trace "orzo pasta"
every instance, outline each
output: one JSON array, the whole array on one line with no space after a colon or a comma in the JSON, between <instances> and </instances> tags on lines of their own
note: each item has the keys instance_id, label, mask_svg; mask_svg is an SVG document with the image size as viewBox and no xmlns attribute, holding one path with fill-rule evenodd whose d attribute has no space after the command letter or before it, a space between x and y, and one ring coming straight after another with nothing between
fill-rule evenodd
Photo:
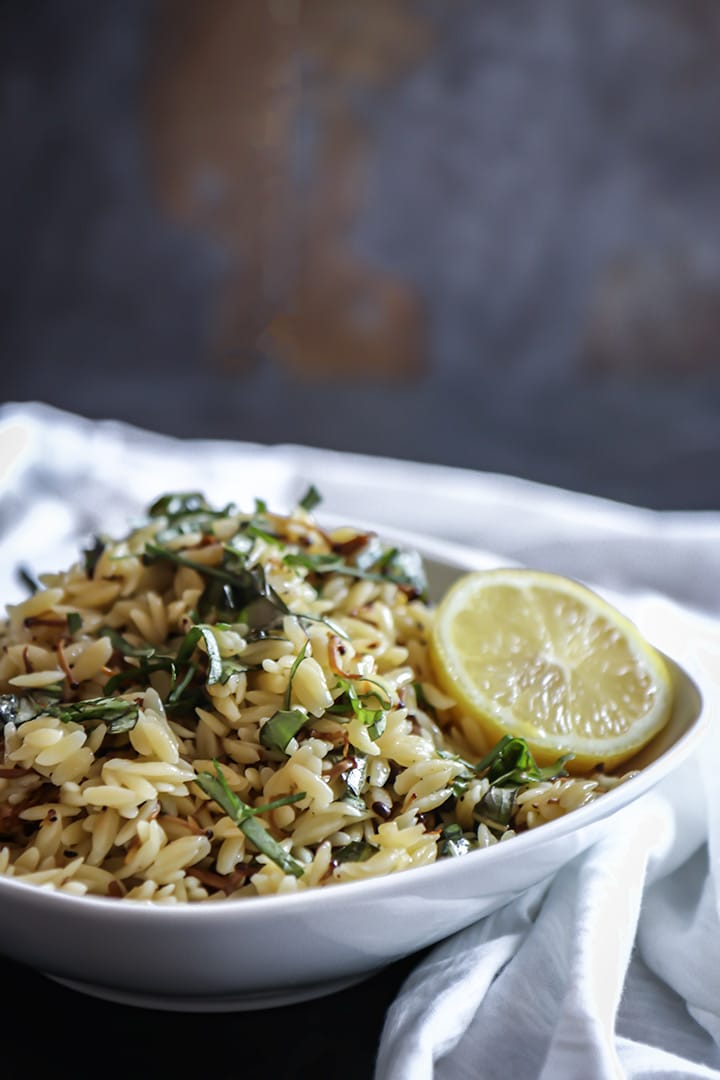
<instances>
[{"instance_id":1,"label":"orzo pasta","mask_svg":"<svg viewBox=\"0 0 720 1080\"><path fill-rule=\"evenodd\" d=\"M99 537L66 572L41 574L36 590L23 602L10 606L0 633L0 746L0 872L40 886L109 897L170 902L204 901L282 893L393 873L506 840L599 796L606 779L566 777L561 765L539 770L520 739L505 739L478 763L455 730L453 704L434 683L426 642L433 615L418 554L386 546L379 537L351 527L326 531L313 516L317 495L312 488L290 514L273 513L258 499L254 509L212 508L200 494L164 495L123 538Z\"/></svg>"}]
</instances>

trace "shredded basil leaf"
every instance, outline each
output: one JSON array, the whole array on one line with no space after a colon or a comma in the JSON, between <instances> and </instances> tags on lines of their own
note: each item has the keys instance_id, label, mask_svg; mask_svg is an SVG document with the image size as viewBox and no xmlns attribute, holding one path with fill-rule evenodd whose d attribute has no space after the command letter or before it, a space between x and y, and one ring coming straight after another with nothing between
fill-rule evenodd
<instances>
[{"instance_id":1,"label":"shredded basil leaf","mask_svg":"<svg viewBox=\"0 0 720 1080\"><path fill-rule=\"evenodd\" d=\"M68 612L66 618L69 635L73 635L81 629L82 625L82 618L78 612Z\"/></svg>"},{"instance_id":2,"label":"shredded basil leaf","mask_svg":"<svg viewBox=\"0 0 720 1080\"><path fill-rule=\"evenodd\" d=\"M212 517L207 514L194 514L179 518L171 519L169 524L155 533L155 542L163 544L189 534L199 533L204 536L214 535L214 519L217 515Z\"/></svg>"},{"instance_id":3,"label":"shredded basil leaf","mask_svg":"<svg viewBox=\"0 0 720 1080\"><path fill-rule=\"evenodd\" d=\"M166 523L156 534L155 541L161 544L189 533L199 532L204 535L213 534L215 521L236 512L236 508L232 502L219 509L213 509L202 494L198 492L173 493L162 496L151 505L148 511L149 519L164 519Z\"/></svg>"},{"instance_id":4,"label":"shredded basil leaf","mask_svg":"<svg viewBox=\"0 0 720 1080\"><path fill-rule=\"evenodd\" d=\"M170 657L154 657L150 659L142 659L140 667L129 667L110 677L102 688L108 696L120 688L134 683L145 688L149 683L149 675L156 671L164 670L169 672L173 685L175 684L176 674L174 663Z\"/></svg>"},{"instance_id":5,"label":"shredded basil leaf","mask_svg":"<svg viewBox=\"0 0 720 1080\"><path fill-rule=\"evenodd\" d=\"M119 698L97 698L48 708L43 711L59 718L63 722L74 722L82 724L92 721L107 722L108 731L113 734L131 730L137 722L139 714L138 704Z\"/></svg>"},{"instance_id":6,"label":"shredded basil leaf","mask_svg":"<svg viewBox=\"0 0 720 1080\"><path fill-rule=\"evenodd\" d=\"M350 638L349 635L329 618L326 616L318 616L305 613L296 613L296 617L301 621L305 620L319 622L323 624L337 636L349 642Z\"/></svg>"},{"instance_id":7,"label":"shredded basil leaf","mask_svg":"<svg viewBox=\"0 0 720 1080\"><path fill-rule=\"evenodd\" d=\"M153 517L165 517L172 518L202 511L212 511L201 492L188 492L186 493L171 493L162 496L152 503L148 510L148 516Z\"/></svg>"},{"instance_id":8,"label":"shredded basil leaf","mask_svg":"<svg viewBox=\"0 0 720 1080\"><path fill-rule=\"evenodd\" d=\"M321 574L334 573L345 573L349 571L348 565L340 555L328 553L289 552L284 558L285 564L294 567L303 567L315 573ZM359 571L356 576L360 576Z\"/></svg>"},{"instance_id":9,"label":"shredded basil leaf","mask_svg":"<svg viewBox=\"0 0 720 1080\"><path fill-rule=\"evenodd\" d=\"M261 728L259 736L260 743L268 749L275 750L285 753L288 743L301 729L307 721L307 714L299 709L281 710L274 713Z\"/></svg>"},{"instance_id":10,"label":"shredded basil leaf","mask_svg":"<svg viewBox=\"0 0 720 1080\"><path fill-rule=\"evenodd\" d=\"M349 706L356 713L360 710L370 711L365 703L372 699L376 699L382 710L390 709L392 705L391 700L380 691L384 691L383 687L371 678L363 677L361 681L377 686L378 689L359 694L354 683L355 681L338 676L336 687L340 687L343 692L335 700L335 704L327 711L334 712L346 711Z\"/></svg>"},{"instance_id":11,"label":"shredded basil leaf","mask_svg":"<svg viewBox=\"0 0 720 1080\"><path fill-rule=\"evenodd\" d=\"M303 552L286 554L284 558L286 565L293 567L303 567L316 574L338 574L381 583L389 582L408 589L415 595L425 597L427 593L427 584L424 574L421 557L412 552L403 553L391 548L391 558L381 557L367 569L345 561L341 555Z\"/></svg>"},{"instance_id":12,"label":"shredded basil leaf","mask_svg":"<svg viewBox=\"0 0 720 1080\"><path fill-rule=\"evenodd\" d=\"M102 626L98 632L98 637L108 637L111 641L115 650L123 655L138 658L149 658L155 655L156 647L146 643L140 646L132 646L116 629L106 626Z\"/></svg>"},{"instance_id":13,"label":"shredded basil leaf","mask_svg":"<svg viewBox=\"0 0 720 1080\"><path fill-rule=\"evenodd\" d=\"M456 777L452 785L453 795L457 798L463 794L474 776L486 779L490 786L476 805L473 812L475 820L484 824L498 837L511 826L517 792L520 787L568 775L563 765L574 756L567 753L550 766L542 767L537 765L524 739L506 734L477 764L472 764L458 755L442 750L437 751L438 756L460 761L468 771L467 775Z\"/></svg>"},{"instance_id":14,"label":"shredded basil leaf","mask_svg":"<svg viewBox=\"0 0 720 1080\"><path fill-rule=\"evenodd\" d=\"M201 638L204 640L207 652L208 661L207 686L223 681L223 671L222 660L213 627L207 624L197 623L189 630L181 644L175 659L175 663L180 666L189 660Z\"/></svg>"},{"instance_id":15,"label":"shredded basil leaf","mask_svg":"<svg viewBox=\"0 0 720 1080\"><path fill-rule=\"evenodd\" d=\"M378 536L374 532L367 535L366 541L361 548L354 553L353 558L353 563L358 569L365 570L370 570L381 560L386 549Z\"/></svg>"},{"instance_id":16,"label":"shredded basil leaf","mask_svg":"<svg viewBox=\"0 0 720 1080\"><path fill-rule=\"evenodd\" d=\"M471 768L479 775L485 775L491 783L502 782L519 786L568 775L564 767L565 763L573 758L572 754L564 754L553 765L542 767L538 766L533 757L525 740L520 737L505 735L491 751Z\"/></svg>"},{"instance_id":17,"label":"shredded basil leaf","mask_svg":"<svg viewBox=\"0 0 720 1080\"><path fill-rule=\"evenodd\" d=\"M477 820L482 821L491 827L499 827L503 832L510 824L514 808L515 800L518 788L494 785L484 794L474 809L474 815Z\"/></svg>"},{"instance_id":18,"label":"shredded basil leaf","mask_svg":"<svg viewBox=\"0 0 720 1080\"><path fill-rule=\"evenodd\" d=\"M193 664L190 664L187 669L181 680L174 685L168 696L166 704L169 706L174 706L176 710L183 704L189 707L189 703L185 698L185 692L192 682L197 671L197 667ZM198 700L198 696L194 690L191 699L193 705Z\"/></svg>"},{"instance_id":19,"label":"shredded basil leaf","mask_svg":"<svg viewBox=\"0 0 720 1080\"><path fill-rule=\"evenodd\" d=\"M309 512L315 509L322 501L322 497L314 485L311 484L308 488L305 493L299 501L298 506Z\"/></svg>"},{"instance_id":20,"label":"shredded basil leaf","mask_svg":"<svg viewBox=\"0 0 720 1080\"><path fill-rule=\"evenodd\" d=\"M353 713L365 726L371 739L375 741L381 736L386 728L387 720L385 711L391 707L391 701L376 690L369 691L363 694L359 694L352 680L339 677L337 685L341 687L343 692L336 698L334 704L329 708L328 712L342 715L350 709ZM379 709L369 708L366 703L372 699L376 699L380 705ZM363 679L363 681L373 683L373 679Z\"/></svg>"},{"instance_id":21,"label":"shredded basil leaf","mask_svg":"<svg viewBox=\"0 0 720 1080\"><path fill-rule=\"evenodd\" d=\"M352 841L347 844L336 849L333 853L333 862L340 864L346 862L354 862L365 861L379 850L377 847L365 841Z\"/></svg>"},{"instance_id":22,"label":"shredded basil leaf","mask_svg":"<svg viewBox=\"0 0 720 1080\"><path fill-rule=\"evenodd\" d=\"M470 779L473 775L486 778L493 784L501 782L517 786L521 786L569 775L563 765L575 756L569 753L561 756L554 764L543 767L537 765L524 739L516 736L505 735L479 762L473 764L455 753L444 750L436 750L437 755L443 758L458 761L468 770L468 777L459 777L460 782Z\"/></svg>"},{"instance_id":23,"label":"shredded basil leaf","mask_svg":"<svg viewBox=\"0 0 720 1080\"><path fill-rule=\"evenodd\" d=\"M357 753L352 757L353 766L342 774L342 778L345 788L345 793L342 797L342 801L350 802L365 810L365 804L361 797L366 784L367 776L367 757L363 754Z\"/></svg>"},{"instance_id":24,"label":"shredded basil leaf","mask_svg":"<svg viewBox=\"0 0 720 1080\"><path fill-rule=\"evenodd\" d=\"M256 566L248 569L242 552L226 545L221 564L217 566L208 566L158 544L148 543L145 548L144 561L149 564L158 561L167 561L196 570L206 579L210 579L199 601L200 614L204 615L213 611L217 614L238 616L241 612L251 628L266 627L276 624L290 610L267 581L262 567Z\"/></svg>"},{"instance_id":25,"label":"shredded basil leaf","mask_svg":"<svg viewBox=\"0 0 720 1080\"><path fill-rule=\"evenodd\" d=\"M268 543L276 545L283 545L283 541L280 537L259 525L256 521L252 521L245 526L244 531L247 535L255 539L260 539Z\"/></svg>"},{"instance_id":26,"label":"shredded basil leaf","mask_svg":"<svg viewBox=\"0 0 720 1080\"><path fill-rule=\"evenodd\" d=\"M442 857L456 857L466 854L472 849L472 845L469 839L464 836L462 828L458 823L452 823L443 828L438 839L438 854Z\"/></svg>"},{"instance_id":27,"label":"shredded basil leaf","mask_svg":"<svg viewBox=\"0 0 720 1080\"><path fill-rule=\"evenodd\" d=\"M182 693L170 694L164 704L167 713L174 715L178 714L190 716L194 714L196 708L206 706L207 702L205 695L202 689L195 685L188 688L183 687Z\"/></svg>"},{"instance_id":28,"label":"shredded basil leaf","mask_svg":"<svg viewBox=\"0 0 720 1080\"><path fill-rule=\"evenodd\" d=\"M369 723L367 719L362 720L367 725L368 734L372 741L377 741L385 731L387 724L387 718L384 712L380 711L376 711L371 715L374 717Z\"/></svg>"},{"instance_id":29,"label":"shredded basil leaf","mask_svg":"<svg viewBox=\"0 0 720 1080\"><path fill-rule=\"evenodd\" d=\"M307 638L301 650L291 666L285 698L285 710L291 710L292 686L295 675L300 665L305 658L309 642Z\"/></svg>"},{"instance_id":30,"label":"shredded basil leaf","mask_svg":"<svg viewBox=\"0 0 720 1080\"><path fill-rule=\"evenodd\" d=\"M427 598L428 587L422 558L418 551L392 548L381 557L378 563L382 576L401 586L407 587L413 594L423 599Z\"/></svg>"},{"instance_id":31,"label":"shredded basil leaf","mask_svg":"<svg viewBox=\"0 0 720 1080\"><path fill-rule=\"evenodd\" d=\"M106 545L105 538L98 536L94 536L92 545L83 551L83 562L85 573L88 578L93 578L98 563L105 549Z\"/></svg>"},{"instance_id":32,"label":"shredded basil leaf","mask_svg":"<svg viewBox=\"0 0 720 1080\"><path fill-rule=\"evenodd\" d=\"M110 637L115 648L126 657L133 657L139 660L139 667L129 667L115 674L105 683L104 690L106 695L132 684L148 686L151 673L163 670L170 674L171 684L165 703L166 708L173 713L183 712L192 713L196 707L206 702L204 690L195 683L196 676L202 676L202 668L199 662L190 662L200 641L204 641L207 660L207 669L204 676L204 685L225 684L233 674L250 670L250 666L235 658L221 658L216 636L217 630L228 628L229 624L223 623L213 624L195 623L181 641L175 656L161 654L153 645L133 646L115 630L105 627L99 633Z\"/></svg>"},{"instance_id":33,"label":"shredded basil leaf","mask_svg":"<svg viewBox=\"0 0 720 1080\"><path fill-rule=\"evenodd\" d=\"M224 685L234 674L240 674L261 666L262 665L248 665L233 657L221 659L221 674L219 682Z\"/></svg>"},{"instance_id":34,"label":"shredded basil leaf","mask_svg":"<svg viewBox=\"0 0 720 1080\"><path fill-rule=\"evenodd\" d=\"M245 803L230 789L216 759L214 763L216 778L206 771L196 774L196 781L203 791L217 803L221 808L238 826L259 851L266 855L284 871L298 878L302 876L305 868L288 853L256 819L255 815L296 802L305 797L305 792L285 796L265 806L254 808Z\"/></svg>"},{"instance_id":35,"label":"shredded basil leaf","mask_svg":"<svg viewBox=\"0 0 720 1080\"><path fill-rule=\"evenodd\" d=\"M253 541L241 527L240 531L225 541L224 545L224 549L228 556L234 556L241 559L244 564L253 547Z\"/></svg>"},{"instance_id":36,"label":"shredded basil leaf","mask_svg":"<svg viewBox=\"0 0 720 1080\"><path fill-rule=\"evenodd\" d=\"M54 704L42 703L30 697L17 701L15 705L11 700L16 695L7 695L3 699L5 706L0 712L0 718L4 724L11 718L16 723L21 723L40 715L47 715L58 718L64 723L74 722L80 724L99 722L105 722L111 735L130 730L137 724L140 709L136 703L120 698L111 698L105 697L85 700L73 703ZM14 709L15 717L11 715Z\"/></svg>"},{"instance_id":37,"label":"shredded basil leaf","mask_svg":"<svg viewBox=\"0 0 720 1080\"><path fill-rule=\"evenodd\" d=\"M22 565L17 568L16 574L19 580L28 590L30 594L34 594L39 591L42 587L37 579L26 566Z\"/></svg>"},{"instance_id":38,"label":"shredded basil leaf","mask_svg":"<svg viewBox=\"0 0 720 1080\"><path fill-rule=\"evenodd\" d=\"M12 693L0 695L0 731L2 731L7 723L20 724L40 714L32 698L22 697Z\"/></svg>"},{"instance_id":39,"label":"shredded basil leaf","mask_svg":"<svg viewBox=\"0 0 720 1080\"><path fill-rule=\"evenodd\" d=\"M437 712L434 706L428 701L421 682L419 681L414 681L412 685L415 691L416 699L418 706L432 717L436 719Z\"/></svg>"},{"instance_id":40,"label":"shredded basil leaf","mask_svg":"<svg viewBox=\"0 0 720 1080\"><path fill-rule=\"evenodd\" d=\"M0 729L4 728L5 724L15 722L18 714L19 700L15 694L5 694L0 696Z\"/></svg>"}]
</instances>

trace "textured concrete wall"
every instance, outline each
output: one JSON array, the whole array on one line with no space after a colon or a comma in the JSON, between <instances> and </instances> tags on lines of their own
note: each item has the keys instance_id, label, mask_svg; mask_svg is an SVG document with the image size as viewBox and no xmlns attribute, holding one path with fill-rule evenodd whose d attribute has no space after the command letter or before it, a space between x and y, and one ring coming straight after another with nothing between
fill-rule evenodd
<instances>
[{"instance_id":1,"label":"textured concrete wall","mask_svg":"<svg viewBox=\"0 0 720 1080\"><path fill-rule=\"evenodd\" d=\"M545 0L206 0L20 1L3 4L0 46L2 109L0 192L3 399L40 399L93 416L115 416L163 431L322 445L499 470L657 506L715 506L720 455L720 12L713 0Z\"/></svg>"}]
</instances>

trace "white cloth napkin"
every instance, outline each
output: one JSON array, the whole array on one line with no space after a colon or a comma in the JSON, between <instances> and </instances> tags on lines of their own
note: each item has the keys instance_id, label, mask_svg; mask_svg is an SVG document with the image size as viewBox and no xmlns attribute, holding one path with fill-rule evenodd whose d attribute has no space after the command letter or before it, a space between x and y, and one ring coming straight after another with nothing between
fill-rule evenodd
<instances>
[{"instance_id":1,"label":"white cloth napkin","mask_svg":"<svg viewBox=\"0 0 720 1080\"><path fill-rule=\"evenodd\" d=\"M437 946L410 976L388 1014L375 1079L410 1080L470 1078L528 1080L682 1077L720 1077L720 908L718 904L720 817L720 732L711 728L699 751L659 787L619 815L607 836L560 871L551 882L541 884L507 907ZM623 608L656 643L692 672L714 716L718 715L717 673L720 668L720 630L714 621L654 595L625 601Z\"/></svg>"},{"instance_id":2,"label":"white cloth napkin","mask_svg":"<svg viewBox=\"0 0 720 1080\"><path fill-rule=\"evenodd\" d=\"M575 576L616 595L624 610L656 644L681 663L698 683L713 722L700 750L675 773L637 803L622 811L609 834L556 875L503 909L436 946L415 968L389 1011L378 1051L375 1080L509 1080L720 1077L720 728L720 512L655 512L500 475L293 446L171 439L112 421L92 422L37 403L0 406L0 597L12 603L25 593L15 574L19 561L35 572L62 568L77 557L78 546L98 531L121 531L156 496L167 490L202 490L212 499L251 504L255 495L280 508L291 505L311 481L321 491L327 515L436 538L513 561Z\"/></svg>"}]
</instances>

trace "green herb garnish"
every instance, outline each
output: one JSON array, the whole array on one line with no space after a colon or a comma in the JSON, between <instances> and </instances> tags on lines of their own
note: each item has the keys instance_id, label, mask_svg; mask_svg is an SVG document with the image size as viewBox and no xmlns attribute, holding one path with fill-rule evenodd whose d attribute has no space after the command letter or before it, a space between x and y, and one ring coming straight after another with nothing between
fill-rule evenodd
<instances>
[{"instance_id":1,"label":"green herb garnish","mask_svg":"<svg viewBox=\"0 0 720 1080\"><path fill-rule=\"evenodd\" d=\"M287 689L285 695L284 709L276 711L263 726L260 731L260 743L268 749L278 750L285 754L288 743L297 734L307 721L307 715L302 709L291 709L292 691L292 684L299 665L305 657L308 645L307 639L301 650L295 659L290 670Z\"/></svg>"},{"instance_id":2,"label":"green herb garnish","mask_svg":"<svg viewBox=\"0 0 720 1080\"><path fill-rule=\"evenodd\" d=\"M222 660L213 627L207 624L197 623L189 630L182 643L175 658L175 664L181 666L188 661L201 638L205 644L209 663L206 681L207 685L212 685L223 681L223 669Z\"/></svg>"},{"instance_id":3,"label":"green herb garnish","mask_svg":"<svg viewBox=\"0 0 720 1080\"><path fill-rule=\"evenodd\" d=\"M484 823L495 833L501 833L507 830L511 823L518 786L501 786L496 784L491 786L474 807L473 814L476 821Z\"/></svg>"},{"instance_id":4,"label":"green herb garnish","mask_svg":"<svg viewBox=\"0 0 720 1080\"><path fill-rule=\"evenodd\" d=\"M260 730L259 739L261 744L268 749L275 750L285 753L288 743L301 729L307 721L307 714L298 708L291 710L278 710L267 721Z\"/></svg>"},{"instance_id":5,"label":"green herb garnish","mask_svg":"<svg viewBox=\"0 0 720 1080\"><path fill-rule=\"evenodd\" d=\"M148 513L151 518L159 517L174 518L201 511L210 511L211 509L202 493L198 492L188 492L184 493L171 493L163 495L150 505Z\"/></svg>"},{"instance_id":6,"label":"green herb garnish","mask_svg":"<svg viewBox=\"0 0 720 1080\"><path fill-rule=\"evenodd\" d=\"M377 690L373 690L360 694L352 680L339 677L337 685L342 688L342 692L335 700L334 704L327 711L341 716L349 710L365 725L371 738L374 742L381 736L386 727L387 719L385 713L391 706L391 701ZM380 708L368 708L368 702L374 699L379 703ZM365 679L361 681L373 683L373 679Z\"/></svg>"},{"instance_id":7,"label":"green herb garnish","mask_svg":"<svg viewBox=\"0 0 720 1080\"><path fill-rule=\"evenodd\" d=\"M139 646L134 646L129 642L116 629L106 626L102 626L98 632L98 637L108 637L111 641L115 650L126 657L143 658L149 658L155 655L156 651L156 647L146 643Z\"/></svg>"},{"instance_id":8,"label":"green herb garnish","mask_svg":"<svg viewBox=\"0 0 720 1080\"><path fill-rule=\"evenodd\" d=\"M305 868L288 853L257 820L255 816L283 806L294 803L305 797L305 792L283 797L263 806L254 808L245 803L230 789L217 761L213 760L216 778L206 771L196 774L196 781L203 791L217 803L221 808L238 826L255 847L279 866L285 873L289 873L298 878L302 876Z\"/></svg>"},{"instance_id":9,"label":"green herb garnish","mask_svg":"<svg viewBox=\"0 0 720 1080\"><path fill-rule=\"evenodd\" d=\"M42 710L31 696L21 697L13 693L0 695L0 733L8 722L18 725L39 715Z\"/></svg>"},{"instance_id":10,"label":"green herb garnish","mask_svg":"<svg viewBox=\"0 0 720 1080\"><path fill-rule=\"evenodd\" d=\"M34 594L39 591L42 587L38 580L26 566L22 565L17 568L16 574L19 580L28 590L30 594Z\"/></svg>"},{"instance_id":11,"label":"green herb garnish","mask_svg":"<svg viewBox=\"0 0 720 1080\"><path fill-rule=\"evenodd\" d=\"M383 577L387 578L396 584L407 589L411 594L426 600L428 587L422 558L418 551L390 548L380 559L377 565Z\"/></svg>"},{"instance_id":12,"label":"green herb garnish","mask_svg":"<svg viewBox=\"0 0 720 1080\"><path fill-rule=\"evenodd\" d=\"M138 704L122 699L105 697L85 700L73 703L56 704L28 695L21 698L14 694L0 695L0 730L8 721L18 725L41 715L56 717L64 723L74 722L80 724L103 722L107 724L109 733L114 734L130 730L136 725L139 714Z\"/></svg>"},{"instance_id":13,"label":"green herb garnish","mask_svg":"<svg viewBox=\"0 0 720 1080\"><path fill-rule=\"evenodd\" d=\"M229 657L221 660L221 673L219 682L224 685L233 675L242 673L259 668L262 665L250 665L246 664L234 657Z\"/></svg>"},{"instance_id":14,"label":"green herb garnish","mask_svg":"<svg viewBox=\"0 0 720 1080\"><path fill-rule=\"evenodd\" d=\"M412 595L425 597L427 593L427 584L421 558L413 552L402 553L393 548L380 557L367 568L348 562L339 554L307 553L309 552L288 553L284 558L286 565L293 567L303 567L318 575L338 574L381 583L393 583L408 590Z\"/></svg>"},{"instance_id":15,"label":"green herb garnish","mask_svg":"<svg viewBox=\"0 0 720 1080\"><path fill-rule=\"evenodd\" d=\"M453 794L458 798L465 792L473 777L487 779L490 785L473 810L475 820L483 823L497 835L504 833L511 823L517 792L520 787L568 775L563 765L574 756L570 754L564 755L551 765L543 767L537 765L524 739L506 734L478 763L472 764L458 755L442 750L437 751L438 756L460 761L467 770L467 774L456 778L452 786Z\"/></svg>"},{"instance_id":16,"label":"green herb garnish","mask_svg":"<svg viewBox=\"0 0 720 1080\"><path fill-rule=\"evenodd\" d=\"M157 544L147 543L143 560L149 564L158 561L167 561L193 569L206 579L210 579L199 601L199 610L201 615L213 613L243 618L252 628L273 626L289 609L269 583L261 566L247 567L244 553L229 546L225 547L221 564L216 566L209 566Z\"/></svg>"},{"instance_id":17,"label":"green herb garnish","mask_svg":"<svg viewBox=\"0 0 720 1080\"><path fill-rule=\"evenodd\" d=\"M365 841L352 841L347 844L336 849L333 853L333 861L337 864L341 864L345 862L356 862L365 861L375 854L379 849L375 846Z\"/></svg>"},{"instance_id":18,"label":"green herb garnish","mask_svg":"<svg viewBox=\"0 0 720 1080\"><path fill-rule=\"evenodd\" d=\"M283 541L279 536L271 532L266 528L254 521L252 521L243 528L246 535L254 539L259 539L274 545L284 546Z\"/></svg>"},{"instance_id":19,"label":"green herb garnish","mask_svg":"<svg viewBox=\"0 0 720 1080\"><path fill-rule=\"evenodd\" d=\"M506 735L478 762L473 764L455 753L444 750L437 750L438 757L459 761L468 771L468 776L457 778L466 781L475 776L488 779L491 784L503 782L515 786L519 786L567 776L564 764L575 756L569 753L562 756L552 765L541 767L537 765L525 740L520 737Z\"/></svg>"},{"instance_id":20,"label":"green herb garnish","mask_svg":"<svg viewBox=\"0 0 720 1080\"><path fill-rule=\"evenodd\" d=\"M418 707L429 714L432 718L437 719L437 712L434 706L428 701L421 682L415 680L412 684L415 692Z\"/></svg>"},{"instance_id":21,"label":"green herb garnish","mask_svg":"<svg viewBox=\"0 0 720 1080\"><path fill-rule=\"evenodd\" d=\"M309 642L307 638L291 667L285 697L285 709L289 711L291 707L292 691L292 685L297 671L300 665L305 658Z\"/></svg>"},{"instance_id":22,"label":"green herb garnish","mask_svg":"<svg viewBox=\"0 0 720 1080\"><path fill-rule=\"evenodd\" d=\"M312 512L322 501L322 497L314 485L311 484L308 488L305 493L299 501L298 506L308 512Z\"/></svg>"},{"instance_id":23,"label":"green herb garnish","mask_svg":"<svg viewBox=\"0 0 720 1080\"><path fill-rule=\"evenodd\" d=\"M85 573L88 578L93 578L98 563L106 547L106 542L104 538L99 536L95 536L90 547L83 550L83 562Z\"/></svg>"},{"instance_id":24,"label":"green herb garnish","mask_svg":"<svg viewBox=\"0 0 720 1080\"><path fill-rule=\"evenodd\" d=\"M49 715L58 717L63 723L72 722L82 724L98 721L107 723L108 731L112 734L131 730L137 722L139 714L139 708L137 704L121 698L111 698L104 697L48 707L41 710Z\"/></svg>"},{"instance_id":25,"label":"green herb garnish","mask_svg":"<svg viewBox=\"0 0 720 1080\"><path fill-rule=\"evenodd\" d=\"M367 780L367 760L364 754L356 753L350 760L352 766L341 775L345 790L342 801L348 802L360 809L365 810L366 806L362 796Z\"/></svg>"},{"instance_id":26,"label":"green herb garnish","mask_svg":"<svg viewBox=\"0 0 720 1080\"><path fill-rule=\"evenodd\" d=\"M565 763L573 758L572 754L564 754L553 764L543 767L538 766L531 753L525 740L520 737L505 735L488 754L471 768L478 775L484 775L493 784L501 782L512 785L520 786L569 775L564 768Z\"/></svg>"},{"instance_id":27,"label":"green herb garnish","mask_svg":"<svg viewBox=\"0 0 720 1080\"><path fill-rule=\"evenodd\" d=\"M456 857L466 854L472 849L472 843L468 838L464 836L462 828L458 823L452 823L443 828L438 839L438 854L442 857Z\"/></svg>"},{"instance_id":28,"label":"green herb garnish","mask_svg":"<svg viewBox=\"0 0 720 1080\"><path fill-rule=\"evenodd\" d=\"M205 702L201 688L192 685L195 678L201 671L199 664L189 662L200 640L204 639L208 666L205 675L205 685L225 682L236 670L247 670L247 666L221 658L215 634L217 627L197 622L187 633L180 644L176 656L163 654L155 647L148 644L133 646L120 634L112 628L104 627L99 633L110 638L116 650L124 656L139 659L139 667L129 667L111 677L104 685L106 695L132 683L144 686L149 685L151 673L164 670L170 675L171 686L165 705L174 712L184 711L192 712L196 706Z\"/></svg>"}]
</instances>

